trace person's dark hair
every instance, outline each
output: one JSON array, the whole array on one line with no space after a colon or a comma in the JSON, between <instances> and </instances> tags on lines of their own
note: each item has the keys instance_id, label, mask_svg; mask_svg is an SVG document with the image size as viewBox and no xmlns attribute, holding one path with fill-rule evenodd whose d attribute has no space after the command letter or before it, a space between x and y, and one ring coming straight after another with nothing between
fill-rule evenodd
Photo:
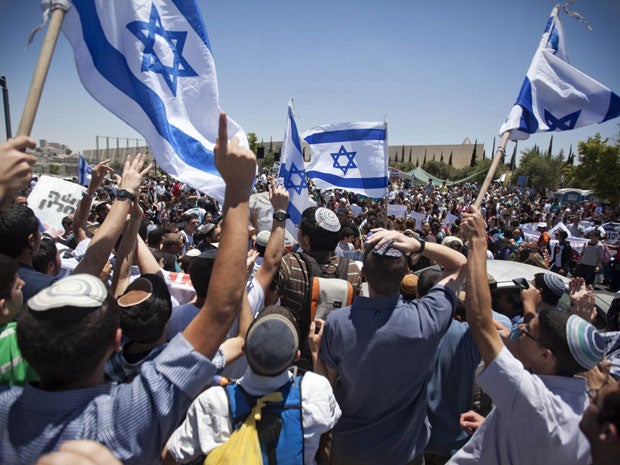
<instances>
[{"instance_id":1,"label":"person's dark hair","mask_svg":"<svg viewBox=\"0 0 620 465\"><path fill-rule=\"evenodd\" d=\"M154 342L161 337L172 312L172 305L168 289L163 279L159 275L151 274L145 274L140 277L149 280L155 289L152 296L142 303L129 307L123 307L119 308L120 326L124 336L128 338L130 341L142 343L150 343Z\"/></svg>"},{"instance_id":2,"label":"person's dark hair","mask_svg":"<svg viewBox=\"0 0 620 465\"><path fill-rule=\"evenodd\" d=\"M568 235L568 234L565 230L559 229L555 233L563 239L567 239Z\"/></svg>"},{"instance_id":3,"label":"person's dark hair","mask_svg":"<svg viewBox=\"0 0 620 465\"><path fill-rule=\"evenodd\" d=\"M185 214L184 220L185 222L189 222L195 219L198 220L199 218L197 214L195 213L190 213L186 215Z\"/></svg>"},{"instance_id":4,"label":"person's dark hair","mask_svg":"<svg viewBox=\"0 0 620 465\"><path fill-rule=\"evenodd\" d=\"M616 426L616 428L620 428L620 392L615 391L606 395L603 400L601 407L601 411L608 420Z\"/></svg>"},{"instance_id":5,"label":"person's dark hair","mask_svg":"<svg viewBox=\"0 0 620 465\"><path fill-rule=\"evenodd\" d=\"M147 243L148 247L154 248L158 248L162 241L163 237L166 232L162 227L158 226L147 234Z\"/></svg>"},{"instance_id":6,"label":"person's dark hair","mask_svg":"<svg viewBox=\"0 0 620 465\"><path fill-rule=\"evenodd\" d=\"M544 273L536 273L534 276L534 281L535 287L541 290L541 300L544 302L554 306L557 305L561 297L549 289L544 280Z\"/></svg>"},{"instance_id":7,"label":"person's dark hair","mask_svg":"<svg viewBox=\"0 0 620 465\"><path fill-rule=\"evenodd\" d=\"M15 258L28 248L28 238L31 234L36 237L39 226L39 222L31 209L27 207L19 205L13 205L5 212L0 215L0 253L4 254L10 257Z\"/></svg>"},{"instance_id":8,"label":"person's dark hair","mask_svg":"<svg viewBox=\"0 0 620 465\"><path fill-rule=\"evenodd\" d=\"M72 225L73 221L73 219L68 216L64 216L61 221L61 226L62 224L63 228L67 228Z\"/></svg>"},{"instance_id":9,"label":"person's dark hair","mask_svg":"<svg viewBox=\"0 0 620 465\"><path fill-rule=\"evenodd\" d=\"M430 225L430 229L433 234L435 235L439 232L441 231L442 227L441 228L441 223L437 221L433 221Z\"/></svg>"},{"instance_id":10,"label":"person's dark hair","mask_svg":"<svg viewBox=\"0 0 620 465\"><path fill-rule=\"evenodd\" d=\"M299 228L303 234L308 235L313 253L319 251L328 252L333 252L340 238L340 231L334 232L329 231L319 226L315 218L315 214L318 207L311 207L304 210Z\"/></svg>"},{"instance_id":11,"label":"person's dark hair","mask_svg":"<svg viewBox=\"0 0 620 465\"><path fill-rule=\"evenodd\" d=\"M557 361L555 367L557 375L570 377L585 370L574 358L569 347L566 334L566 327L570 312L557 309L545 309L538 314L540 334L539 339L543 345L553 352Z\"/></svg>"},{"instance_id":12,"label":"person's dark hair","mask_svg":"<svg viewBox=\"0 0 620 465\"><path fill-rule=\"evenodd\" d=\"M364 252L363 263L363 272L370 287L378 294L384 296L399 294L401 282L403 278L408 271L406 256L398 257L383 256L373 253L374 246L368 246Z\"/></svg>"},{"instance_id":13,"label":"person's dark hair","mask_svg":"<svg viewBox=\"0 0 620 465\"><path fill-rule=\"evenodd\" d=\"M355 236L355 232L352 228L348 227L342 227L340 231L340 238L341 240L347 237Z\"/></svg>"},{"instance_id":14,"label":"person's dark hair","mask_svg":"<svg viewBox=\"0 0 620 465\"><path fill-rule=\"evenodd\" d=\"M189 270L190 278L196 292L197 297L202 298L206 297L211 276L215 259L215 251L209 251L204 253L207 254L212 255L212 258L207 258L202 256L198 256L193 259L190 265Z\"/></svg>"},{"instance_id":15,"label":"person's dark hair","mask_svg":"<svg viewBox=\"0 0 620 465\"><path fill-rule=\"evenodd\" d=\"M35 270L41 273L47 273L49 263L55 264L57 255L57 250L56 243L53 239L47 238L42 238L40 244L39 251L40 252L32 256L32 265Z\"/></svg>"},{"instance_id":16,"label":"person's dark hair","mask_svg":"<svg viewBox=\"0 0 620 465\"><path fill-rule=\"evenodd\" d=\"M12 290L18 271L18 263L12 258L4 254L0 254L0 299L10 299Z\"/></svg>"},{"instance_id":17,"label":"person's dark hair","mask_svg":"<svg viewBox=\"0 0 620 465\"><path fill-rule=\"evenodd\" d=\"M24 359L31 365L46 387L62 388L90 377L106 354L110 344L114 340L119 324L118 306L109 295L103 305L96 310L66 306L42 312L35 312L27 308L17 316L17 339Z\"/></svg>"},{"instance_id":18,"label":"person's dark hair","mask_svg":"<svg viewBox=\"0 0 620 465\"><path fill-rule=\"evenodd\" d=\"M427 268L420 273L418 283L418 294L420 298L426 295L431 288L437 283L441 274L440 269L436 268Z\"/></svg>"}]
</instances>

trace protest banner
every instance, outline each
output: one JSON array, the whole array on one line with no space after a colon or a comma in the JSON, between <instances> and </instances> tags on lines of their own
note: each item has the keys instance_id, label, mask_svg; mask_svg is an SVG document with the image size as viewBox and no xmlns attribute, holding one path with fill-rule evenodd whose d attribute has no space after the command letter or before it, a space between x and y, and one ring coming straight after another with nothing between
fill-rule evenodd
<instances>
[{"instance_id":1,"label":"protest banner","mask_svg":"<svg viewBox=\"0 0 620 465\"><path fill-rule=\"evenodd\" d=\"M393 204L388 204L387 209L387 215L390 216L400 217L405 218L407 213L407 206L405 205Z\"/></svg>"},{"instance_id":2,"label":"protest banner","mask_svg":"<svg viewBox=\"0 0 620 465\"><path fill-rule=\"evenodd\" d=\"M620 223L616 222L609 222L602 225L603 229L605 230L606 236L606 244L616 244L620 242Z\"/></svg>"},{"instance_id":3,"label":"protest banner","mask_svg":"<svg viewBox=\"0 0 620 465\"><path fill-rule=\"evenodd\" d=\"M55 237L61 235L64 231L61 222L64 217L74 213L78 203L82 196L83 188L78 184L49 176L42 175L36 185L28 197L28 204L40 221L44 228L51 236Z\"/></svg>"}]
</instances>

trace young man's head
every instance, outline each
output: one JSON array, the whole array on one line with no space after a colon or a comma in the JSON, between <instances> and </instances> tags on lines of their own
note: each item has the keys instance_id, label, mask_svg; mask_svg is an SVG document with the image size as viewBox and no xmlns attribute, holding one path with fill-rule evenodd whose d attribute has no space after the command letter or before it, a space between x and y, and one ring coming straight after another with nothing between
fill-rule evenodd
<instances>
[{"instance_id":1,"label":"young man's head","mask_svg":"<svg viewBox=\"0 0 620 465\"><path fill-rule=\"evenodd\" d=\"M544 309L527 324L522 324L519 328L521 332L515 354L525 367L531 369L534 374L549 374L569 377L592 368L603 359L606 349L606 345L600 333L590 324L584 320L565 311L556 309Z\"/></svg>"},{"instance_id":2,"label":"young man's head","mask_svg":"<svg viewBox=\"0 0 620 465\"><path fill-rule=\"evenodd\" d=\"M165 282L161 276L154 274L144 274L129 285L123 295L116 300L119 308L120 324L123 334L129 341L134 342L148 344L155 342L162 337L167 323L171 316L172 306L170 294Z\"/></svg>"},{"instance_id":3,"label":"young man's head","mask_svg":"<svg viewBox=\"0 0 620 465\"><path fill-rule=\"evenodd\" d=\"M23 295L21 290L25 282L18 277L18 263L12 258L0 253L0 324L4 325L12 321L21 309L23 302Z\"/></svg>"},{"instance_id":4,"label":"young man's head","mask_svg":"<svg viewBox=\"0 0 620 465\"><path fill-rule=\"evenodd\" d=\"M589 232L588 236L589 240L589 243L594 244L598 243L600 239L600 231L599 233L598 229L593 229L593 230Z\"/></svg>"},{"instance_id":5,"label":"young man's head","mask_svg":"<svg viewBox=\"0 0 620 465\"><path fill-rule=\"evenodd\" d=\"M256 246L256 250L259 254L259 256L264 257L267 245L272 234L268 231L264 230L259 232L256 236L256 240L255 242Z\"/></svg>"},{"instance_id":6,"label":"young man's head","mask_svg":"<svg viewBox=\"0 0 620 465\"><path fill-rule=\"evenodd\" d=\"M300 338L298 326L292 313L285 307L273 305L262 310L250 326L247 333L244 346L244 352L249 366L254 373L263 376L276 376L287 370L292 363L299 357L299 342Z\"/></svg>"},{"instance_id":7,"label":"young man's head","mask_svg":"<svg viewBox=\"0 0 620 465\"><path fill-rule=\"evenodd\" d=\"M551 273L537 273L534 277L533 285L538 289L541 294L541 298L542 302L547 304L550 306L556 306L562 296L565 292L565 284L558 275Z\"/></svg>"},{"instance_id":8,"label":"young man's head","mask_svg":"<svg viewBox=\"0 0 620 465\"><path fill-rule=\"evenodd\" d=\"M590 396L591 400L590 404L583 414L579 427L590 443L593 465L616 464L620 455L620 381L613 381L594 391Z\"/></svg>"},{"instance_id":9,"label":"young man's head","mask_svg":"<svg viewBox=\"0 0 620 465\"><path fill-rule=\"evenodd\" d=\"M198 298L206 298L209 284L217 252L217 248L212 250L208 250L193 258L189 268L190 278L196 292Z\"/></svg>"},{"instance_id":10,"label":"young man's head","mask_svg":"<svg viewBox=\"0 0 620 465\"><path fill-rule=\"evenodd\" d=\"M18 317L17 334L18 342L24 358L33 368L41 380L41 388L49 390L61 390L87 382L98 369L103 370L103 362L111 352L119 346L120 340L118 307L107 291L101 280L91 275L77 274L61 279L29 299L24 309Z\"/></svg>"},{"instance_id":11,"label":"young man's head","mask_svg":"<svg viewBox=\"0 0 620 465\"><path fill-rule=\"evenodd\" d=\"M333 252L339 240L340 223L335 213L331 210L321 207L310 207L302 212L302 219L299 228L298 239L301 246L307 251L324 252Z\"/></svg>"},{"instance_id":12,"label":"young man's head","mask_svg":"<svg viewBox=\"0 0 620 465\"><path fill-rule=\"evenodd\" d=\"M568 233L565 231L561 229L558 229L555 234L557 239L560 244L563 244L566 240L568 236Z\"/></svg>"},{"instance_id":13,"label":"young man's head","mask_svg":"<svg viewBox=\"0 0 620 465\"><path fill-rule=\"evenodd\" d=\"M0 215L0 253L16 258L28 251L31 255L38 253L39 246L41 235L39 229L39 223L34 213L30 208L22 206L12 206L10 209Z\"/></svg>"},{"instance_id":14,"label":"young man's head","mask_svg":"<svg viewBox=\"0 0 620 465\"><path fill-rule=\"evenodd\" d=\"M162 247L162 251L175 255L179 254L181 252L184 243L182 235L178 233L168 233L164 235L163 240Z\"/></svg>"},{"instance_id":15,"label":"young man's head","mask_svg":"<svg viewBox=\"0 0 620 465\"><path fill-rule=\"evenodd\" d=\"M341 242L348 244L353 242L355 238L355 232L352 228L348 227L343 227L340 232L340 238Z\"/></svg>"},{"instance_id":16,"label":"young man's head","mask_svg":"<svg viewBox=\"0 0 620 465\"><path fill-rule=\"evenodd\" d=\"M362 272L365 276L372 293L379 296L387 296L401 293L400 290L401 281L408 271L406 258L401 250L392 247L393 241L389 241L376 250L373 246L368 246L364 252Z\"/></svg>"},{"instance_id":17,"label":"young man's head","mask_svg":"<svg viewBox=\"0 0 620 465\"><path fill-rule=\"evenodd\" d=\"M186 215L185 221L185 225L184 230L187 234L192 235L195 233L198 228L200 224L199 220L197 215L193 213Z\"/></svg>"},{"instance_id":18,"label":"young man's head","mask_svg":"<svg viewBox=\"0 0 620 465\"><path fill-rule=\"evenodd\" d=\"M149 248L156 249L160 249L162 245L164 234L165 236L165 229L160 226L153 228L148 234L147 237L147 244Z\"/></svg>"},{"instance_id":19,"label":"young man's head","mask_svg":"<svg viewBox=\"0 0 620 465\"><path fill-rule=\"evenodd\" d=\"M37 254L32 255L32 265L35 270L45 274L56 276L60 271L62 262L61 261L60 255L54 240L46 237L47 238L42 238L39 246L39 250Z\"/></svg>"}]
</instances>

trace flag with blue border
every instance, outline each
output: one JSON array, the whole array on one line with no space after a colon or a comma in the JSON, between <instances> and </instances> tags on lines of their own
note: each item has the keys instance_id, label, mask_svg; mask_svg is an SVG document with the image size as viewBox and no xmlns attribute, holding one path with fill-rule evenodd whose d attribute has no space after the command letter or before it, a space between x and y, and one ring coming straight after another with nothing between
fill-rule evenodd
<instances>
[{"instance_id":1,"label":"flag with blue border","mask_svg":"<svg viewBox=\"0 0 620 465\"><path fill-rule=\"evenodd\" d=\"M150 146L159 166L171 176L219 200L223 199L225 185L216 167L213 153L218 131L218 121L220 112L216 72L206 28L196 0L74 0L63 24L63 31L72 45L80 79L89 93L104 106L142 134ZM241 145L248 146L246 135L233 120L228 119L228 135L239 137Z\"/></svg>"},{"instance_id":2,"label":"flag with blue border","mask_svg":"<svg viewBox=\"0 0 620 465\"><path fill-rule=\"evenodd\" d=\"M291 216L286 223L286 229L295 237L297 237L297 227L301 222L301 217L304 210L309 207L308 187L301 143L298 131L293 108L293 100L291 97L288 106L287 124L283 140L281 152L281 162L278 176L282 181L285 188L289 194L289 204L286 212Z\"/></svg>"},{"instance_id":3,"label":"flag with blue border","mask_svg":"<svg viewBox=\"0 0 620 465\"><path fill-rule=\"evenodd\" d=\"M78 155L78 182L81 186L85 186L89 185L91 180L92 174L92 167L90 166L82 155Z\"/></svg>"},{"instance_id":4,"label":"flag with blue border","mask_svg":"<svg viewBox=\"0 0 620 465\"><path fill-rule=\"evenodd\" d=\"M388 185L387 162L387 130L385 122L354 122L328 125L317 127L309 130L302 135L303 139L308 143L311 153L311 160L306 169L307 176L321 189L340 189L374 198L380 198L384 196Z\"/></svg>"},{"instance_id":5,"label":"flag with blue border","mask_svg":"<svg viewBox=\"0 0 620 465\"><path fill-rule=\"evenodd\" d=\"M559 7L556 6L552 11L538 48L528 70L517 100L508 117L500 129L500 134L511 131L510 139L515 140L527 139L529 135L537 132L566 131L596 123L602 123L620 115L620 98L609 89L569 64L565 43L563 29L559 15Z\"/></svg>"}]
</instances>

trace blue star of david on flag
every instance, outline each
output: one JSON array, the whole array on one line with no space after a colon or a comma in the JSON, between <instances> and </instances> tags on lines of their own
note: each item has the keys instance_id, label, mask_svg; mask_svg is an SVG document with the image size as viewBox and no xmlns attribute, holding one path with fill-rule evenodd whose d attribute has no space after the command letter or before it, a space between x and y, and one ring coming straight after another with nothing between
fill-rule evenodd
<instances>
[{"instance_id":1,"label":"blue star of david on flag","mask_svg":"<svg viewBox=\"0 0 620 465\"><path fill-rule=\"evenodd\" d=\"M353 169L358 167L353 160L357 152L355 151L348 152L342 144L339 151L335 153L330 153L334 161L333 166L335 168L342 170L344 175L346 175L349 169ZM339 161L342 156L346 156L347 162L344 167Z\"/></svg>"},{"instance_id":2,"label":"blue star of david on flag","mask_svg":"<svg viewBox=\"0 0 620 465\"><path fill-rule=\"evenodd\" d=\"M501 135L510 130L510 139L515 140L527 139L531 133L572 130L595 123L603 123L620 115L620 97L609 89L569 64L567 55L563 29L559 14L559 9L557 5L552 11L539 46L533 58L514 106L500 130Z\"/></svg>"},{"instance_id":3,"label":"blue star of david on flag","mask_svg":"<svg viewBox=\"0 0 620 465\"><path fill-rule=\"evenodd\" d=\"M548 131L559 131L570 130L574 129L579 117L581 110L569 114L561 118L557 118L547 110L544 110L545 121L549 127Z\"/></svg>"},{"instance_id":4,"label":"blue star of david on flag","mask_svg":"<svg viewBox=\"0 0 620 465\"><path fill-rule=\"evenodd\" d=\"M301 195L303 191L308 189L308 185L306 180L305 169L299 169L293 162L288 170L285 165L281 165L280 175L284 180L284 185L285 189L290 190L294 190L299 195Z\"/></svg>"},{"instance_id":5,"label":"blue star of david on flag","mask_svg":"<svg viewBox=\"0 0 620 465\"><path fill-rule=\"evenodd\" d=\"M148 22L140 21L133 21L126 25L127 29L133 33L140 41L144 46L141 69L143 72L150 71L161 75L165 81L173 95L176 96L177 88L177 77L192 77L198 75L195 71L183 57L182 54L187 35L187 31L172 31L164 29L159 13L153 3L151 10L150 17ZM160 48L156 46L159 36L167 45L172 53L172 66L167 66L162 60L155 49Z\"/></svg>"}]
</instances>

